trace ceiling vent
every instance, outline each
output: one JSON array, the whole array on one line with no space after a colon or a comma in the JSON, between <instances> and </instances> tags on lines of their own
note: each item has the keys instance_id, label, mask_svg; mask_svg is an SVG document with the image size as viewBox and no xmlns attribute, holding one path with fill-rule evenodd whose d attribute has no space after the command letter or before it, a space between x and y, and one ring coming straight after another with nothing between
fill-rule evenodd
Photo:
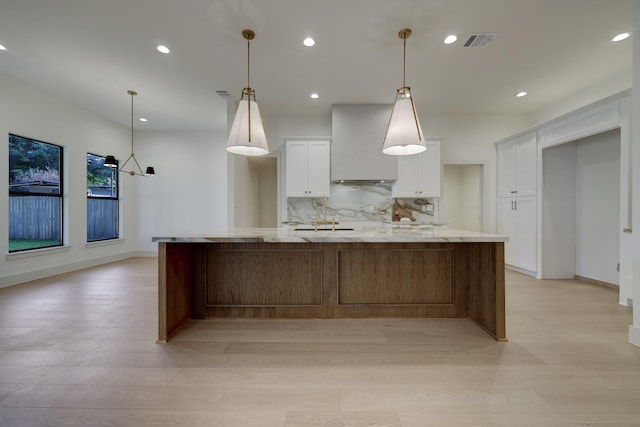
<instances>
[{"instance_id":1,"label":"ceiling vent","mask_svg":"<svg viewBox=\"0 0 640 427\"><path fill-rule=\"evenodd\" d=\"M232 97L230 93L226 90L217 90L215 91L218 96L224 99L232 99Z\"/></svg>"},{"instance_id":2,"label":"ceiling vent","mask_svg":"<svg viewBox=\"0 0 640 427\"><path fill-rule=\"evenodd\" d=\"M467 40L464 45L464 47L480 47L485 46L491 42L498 33L478 33L476 34L472 34Z\"/></svg>"}]
</instances>

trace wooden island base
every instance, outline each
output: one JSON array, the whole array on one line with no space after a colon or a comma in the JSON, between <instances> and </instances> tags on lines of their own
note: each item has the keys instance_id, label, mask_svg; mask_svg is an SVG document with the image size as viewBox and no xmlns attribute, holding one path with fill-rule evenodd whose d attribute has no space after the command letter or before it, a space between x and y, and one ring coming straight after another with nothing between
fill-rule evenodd
<instances>
[{"instance_id":1,"label":"wooden island base","mask_svg":"<svg viewBox=\"0 0 640 427\"><path fill-rule=\"evenodd\" d=\"M236 242L175 242L159 241L159 342L168 342L189 319L216 318L416 318L470 318L497 340L505 341L504 242L456 242L358 243L311 242L297 243L248 241Z\"/></svg>"}]
</instances>

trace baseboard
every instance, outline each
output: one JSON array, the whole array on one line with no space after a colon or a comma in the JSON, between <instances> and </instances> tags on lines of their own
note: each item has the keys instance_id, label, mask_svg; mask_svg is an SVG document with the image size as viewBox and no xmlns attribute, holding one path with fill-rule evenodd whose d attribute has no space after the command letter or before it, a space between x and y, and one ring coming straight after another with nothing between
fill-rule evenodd
<instances>
[{"instance_id":1,"label":"baseboard","mask_svg":"<svg viewBox=\"0 0 640 427\"><path fill-rule=\"evenodd\" d=\"M640 347L640 328L638 328L633 325L629 325L629 343L633 344L639 347Z\"/></svg>"},{"instance_id":2,"label":"baseboard","mask_svg":"<svg viewBox=\"0 0 640 427\"><path fill-rule=\"evenodd\" d=\"M505 268L514 271L537 278L537 276L536 272L525 269L515 266L507 264L505 264Z\"/></svg>"},{"instance_id":3,"label":"baseboard","mask_svg":"<svg viewBox=\"0 0 640 427\"><path fill-rule=\"evenodd\" d=\"M598 286L608 288L614 290L619 290L619 285L590 278L578 275L574 275L574 279Z\"/></svg>"},{"instance_id":4,"label":"baseboard","mask_svg":"<svg viewBox=\"0 0 640 427\"><path fill-rule=\"evenodd\" d=\"M136 251L134 256L137 257L157 257L158 255L158 251L156 250L146 250L142 251Z\"/></svg>"},{"instance_id":5,"label":"baseboard","mask_svg":"<svg viewBox=\"0 0 640 427\"><path fill-rule=\"evenodd\" d=\"M0 288L11 286L30 281L40 279L51 276L101 265L134 257L154 257L158 254L153 251L132 251L130 252L122 253L98 258L65 264L43 269L26 272L0 278Z\"/></svg>"}]
</instances>

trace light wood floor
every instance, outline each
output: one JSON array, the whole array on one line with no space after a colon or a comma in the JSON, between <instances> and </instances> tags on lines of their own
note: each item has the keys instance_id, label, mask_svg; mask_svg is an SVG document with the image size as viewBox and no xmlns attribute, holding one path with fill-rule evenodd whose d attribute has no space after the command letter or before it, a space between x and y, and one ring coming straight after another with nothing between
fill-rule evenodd
<instances>
[{"instance_id":1,"label":"light wood floor","mask_svg":"<svg viewBox=\"0 0 640 427\"><path fill-rule=\"evenodd\" d=\"M496 342L468 320L420 319L330 320L215 320L195 322L169 345L156 345L157 325L156 259L133 259L0 290L0 427L64 426L173 426L349 427L498 426L640 426L640 349L627 343L627 327L632 321L631 308L618 306L616 291L574 281L540 281L507 271L507 343Z\"/></svg>"}]
</instances>

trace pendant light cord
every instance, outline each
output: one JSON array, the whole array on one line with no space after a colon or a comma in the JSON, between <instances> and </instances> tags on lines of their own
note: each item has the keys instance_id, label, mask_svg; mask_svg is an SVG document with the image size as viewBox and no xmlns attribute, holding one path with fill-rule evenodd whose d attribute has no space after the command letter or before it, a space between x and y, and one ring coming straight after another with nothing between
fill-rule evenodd
<instances>
[{"instance_id":1,"label":"pendant light cord","mask_svg":"<svg viewBox=\"0 0 640 427\"><path fill-rule=\"evenodd\" d=\"M406 74L406 36L403 40L403 87L406 87L406 82L405 78Z\"/></svg>"},{"instance_id":2,"label":"pendant light cord","mask_svg":"<svg viewBox=\"0 0 640 427\"><path fill-rule=\"evenodd\" d=\"M133 128L134 122L133 101L133 98L135 94L132 90L130 93L131 97L131 155L133 155L134 151L133 147L134 141L134 132Z\"/></svg>"},{"instance_id":3,"label":"pendant light cord","mask_svg":"<svg viewBox=\"0 0 640 427\"><path fill-rule=\"evenodd\" d=\"M248 63L247 70L247 88L251 87L250 86L250 41L248 38L247 43L247 65Z\"/></svg>"}]
</instances>

